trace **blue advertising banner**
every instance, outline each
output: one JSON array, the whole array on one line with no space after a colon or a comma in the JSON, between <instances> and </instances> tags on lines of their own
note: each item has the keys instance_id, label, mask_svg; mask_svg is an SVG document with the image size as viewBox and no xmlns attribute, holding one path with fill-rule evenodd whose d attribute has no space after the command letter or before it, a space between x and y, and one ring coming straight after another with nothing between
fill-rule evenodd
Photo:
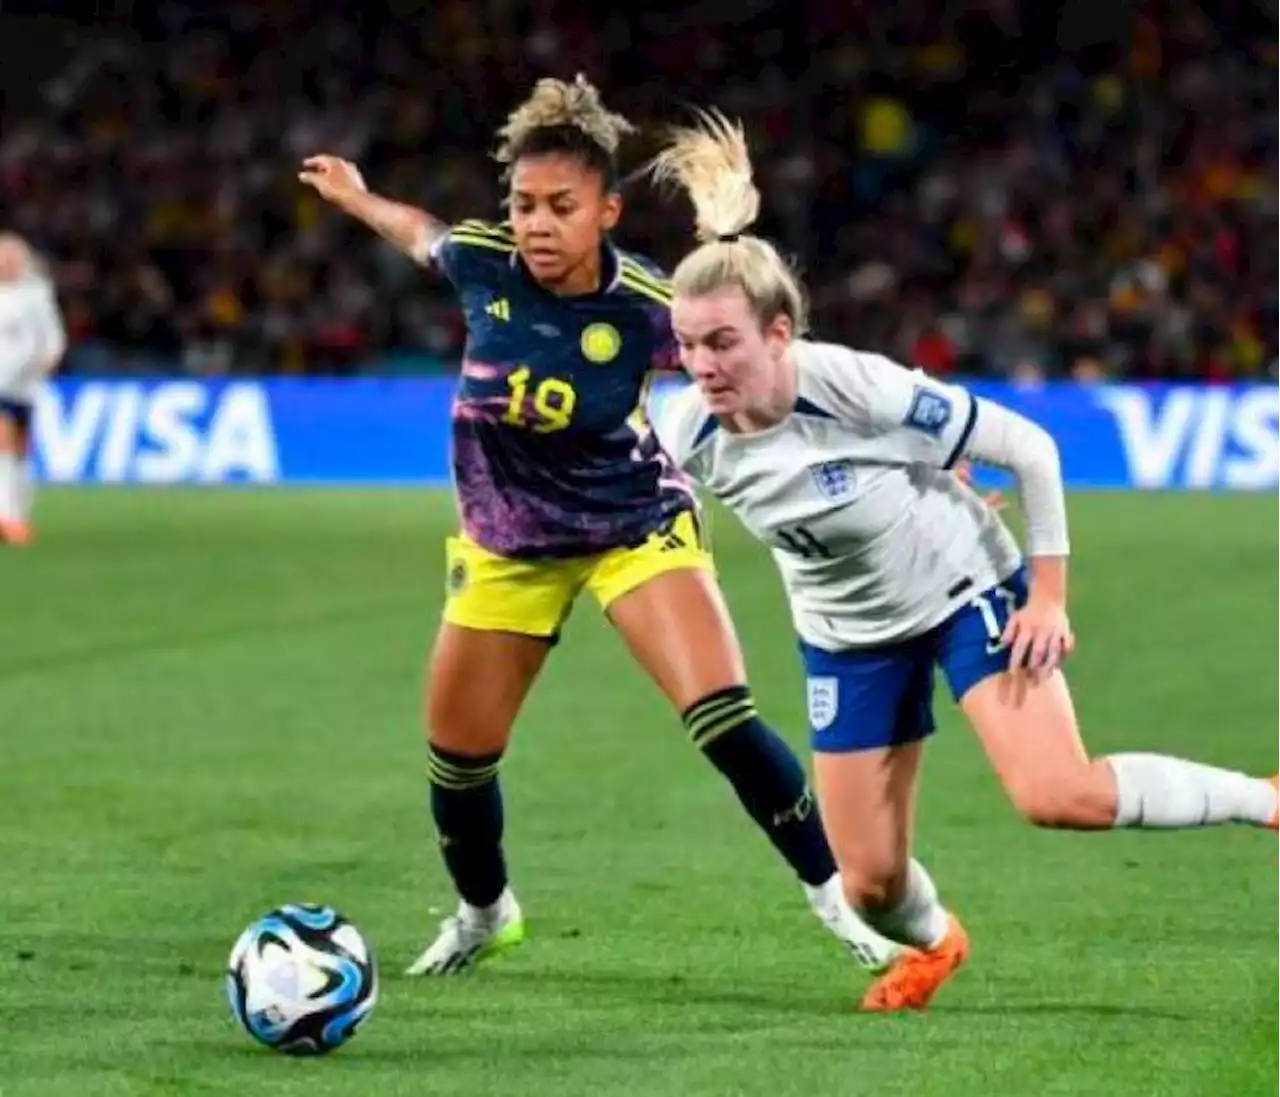
<instances>
[{"instance_id":1,"label":"blue advertising banner","mask_svg":"<svg viewBox=\"0 0 1280 1097\"><path fill-rule=\"evenodd\" d=\"M51 383L36 406L36 472L45 481L67 483L447 484L448 478L448 429L453 380L445 377L325 379L107 380L67 377ZM1071 487L1275 491L1280 485L1280 390L1276 386L1100 385L1049 384L1029 388L979 380L969 387L1034 419L1052 433L1061 447L1065 479Z\"/></svg>"}]
</instances>

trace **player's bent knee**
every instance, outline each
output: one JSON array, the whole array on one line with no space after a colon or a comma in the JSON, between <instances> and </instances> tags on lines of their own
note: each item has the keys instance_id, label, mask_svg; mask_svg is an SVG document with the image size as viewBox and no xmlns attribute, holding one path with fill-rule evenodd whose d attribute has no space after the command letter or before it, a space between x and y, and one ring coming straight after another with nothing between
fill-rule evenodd
<instances>
[{"instance_id":1,"label":"player's bent knee","mask_svg":"<svg viewBox=\"0 0 1280 1097\"><path fill-rule=\"evenodd\" d=\"M1013 798L1015 808L1023 818L1034 826L1047 829L1066 829L1070 827L1072 811L1070 806L1063 798L1052 796L1024 795Z\"/></svg>"},{"instance_id":2,"label":"player's bent knee","mask_svg":"<svg viewBox=\"0 0 1280 1097\"><path fill-rule=\"evenodd\" d=\"M1022 782L1008 786L1007 792L1015 808L1024 819L1035 826L1048 829L1094 829L1110 827L1114 822L1114 797L1095 777L1094 767L1090 765L1077 774L1049 776L1039 780Z\"/></svg>"}]
</instances>

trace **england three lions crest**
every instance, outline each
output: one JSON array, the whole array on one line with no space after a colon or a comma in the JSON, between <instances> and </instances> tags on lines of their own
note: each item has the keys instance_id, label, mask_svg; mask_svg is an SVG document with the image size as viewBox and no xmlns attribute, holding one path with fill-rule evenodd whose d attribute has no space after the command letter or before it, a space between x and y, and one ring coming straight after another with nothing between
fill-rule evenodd
<instances>
[{"instance_id":1,"label":"england three lions crest","mask_svg":"<svg viewBox=\"0 0 1280 1097\"><path fill-rule=\"evenodd\" d=\"M831 727L837 717L839 710L839 680L833 676L808 677L806 684L808 716L812 731L823 731Z\"/></svg>"},{"instance_id":2,"label":"england three lions crest","mask_svg":"<svg viewBox=\"0 0 1280 1097\"><path fill-rule=\"evenodd\" d=\"M853 493L855 482L854 464L851 460L842 459L824 462L809 468L817 490L826 498L835 501L849 498Z\"/></svg>"}]
</instances>

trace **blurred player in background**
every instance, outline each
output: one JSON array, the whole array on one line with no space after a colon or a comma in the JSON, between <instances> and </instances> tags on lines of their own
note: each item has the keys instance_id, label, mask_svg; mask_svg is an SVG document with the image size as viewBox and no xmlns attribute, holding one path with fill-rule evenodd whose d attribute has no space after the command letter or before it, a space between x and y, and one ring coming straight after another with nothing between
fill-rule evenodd
<instances>
[{"instance_id":1,"label":"blurred player in background","mask_svg":"<svg viewBox=\"0 0 1280 1097\"><path fill-rule=\"evenodd\" d=\"M33 537L32 514L34 491L30 454L33 407L41 384L56 369L67 342L54 288L26 241L12 233L0 233L0 542L25 546Z\"/></svg>"},{"instance_id":2,"label":"blurred player in background","mask_svg":"<svg viewBox=\"0 0 1280 1097\"><path fill-rule=\"evenodd\" d=\"M1091 759L1082 744L1061 662L1075 646L1066 610L1068 533L1057 446L1046 432L1020 415L876 355L806 340L803 289L770 243L743 233L757 218L759 202L743 132L719 115L706 115L701 126L680 130L652 167L658 180L677 183L693 201L700 244L675 270L672 318L683 362L696 383L664 404L655 426L674 460L733 509L756 536L771 547L788 594L805 668L819 802L852 902L878 930L921 951L869 990L871 1008L922 1007L968 954L964 931L942 906L927 872L910 857L918 771L923 741L933 730L933 668L938 664L1011 799L1025 818L1040 826L1079 829L1198 827L1231 822L1276 827L1277 789L1271 781L1161 755L1131 753ZM1026 515L1027 560L997 514L948 471L961 457L1010 469L1018 480Z\"/></svg>"},{"instance_id":3,"label":"blurred player in background","mask_svg":"<svg viewBox=\"0 0 1280 1097\"><path fill-rule=\"evenodd\" d=\"M408 973L451 974L524 939L523 915L509 884L502 844L504 815L497 771L519 712L580 592L591 591L638 661L679 712L695 745L729 781L746 809L799 876L815 913L868 967L881 967L897 953L893 945L868 929L849 908L802 768L786 744L758 716L733 629L715 581L690 484L662 454L643 411L651 371L679 368L669 319L670 286L649 261L616 248L608 238L621 213L614 153L631 124L605 108L596 90L580 78L575 84L543 79L502 128L497 159L508 168L510 223L466 220L451 227L421 210L370 193L355 166L333 156L315 156L303 164L301 180L423 265L433 264L455 285L465 312L468 340L454 412L452 464L463 529L447 542L447 602L428 670L426 705L431 805L444 860L462 901Z\"/></svg>"}]
</instances>

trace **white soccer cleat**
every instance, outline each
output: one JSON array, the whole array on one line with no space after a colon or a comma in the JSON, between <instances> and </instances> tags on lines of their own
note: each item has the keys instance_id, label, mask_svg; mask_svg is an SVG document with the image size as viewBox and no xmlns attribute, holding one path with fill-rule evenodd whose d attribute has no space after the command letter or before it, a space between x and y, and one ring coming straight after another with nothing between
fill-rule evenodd
<instances>
[{"instance_id":1,"label":"white soccer cleat","mask_svg":"<svg viewBox=\"0 0 1280 1097\"><path fill-rule=\"evenodd\" d=\"M526 935L522 912L513 894L508 888L490 907L477 908L465 902L460 903L457 913L442 920L438 936L404 973L409 976L459 974L483 960L521 944Z\"/></svg>"},{"instance_id":2,"label":"white soccer cleat","mask_svg":"<svg viewBox=\"0 0 1280 1097\"><path fill-rule=\"evenodd\" d=\"M885 937L869 926L849 904L844 894L838 873L821 886L805 885L804 889L812 911L832 935L846 947L860 966L873 973L879 973L888 969L903 951L902 947Z\"/></svg>"}]
</instances>

